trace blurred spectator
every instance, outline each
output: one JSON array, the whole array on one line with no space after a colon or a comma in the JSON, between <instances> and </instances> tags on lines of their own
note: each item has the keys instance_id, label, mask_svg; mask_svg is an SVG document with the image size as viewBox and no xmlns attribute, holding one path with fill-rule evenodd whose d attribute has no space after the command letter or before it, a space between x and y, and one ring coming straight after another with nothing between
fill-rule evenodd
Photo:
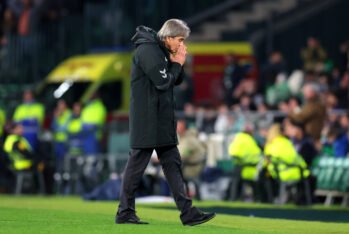
<instances>
[{"instance_id":1,"label":"blurred spectator","mask_svg":"<svg viewBox=\"0 0 349 234\"><path fill-rule=\"evenodd\" d=\"M268 129L272 124L274 120L273 114L269 113L268 114L268 109L266 105L264 103L260 103L257 107L257 113L255 122L258 129Z\"/></svg>"},{"instance_id":2,"label":"blurred spectator","mask_svg":"<svg viewBox=\"0 0 349 234\"><path fill-rule=\"evenodd\" d=\"M341 128L342 130L343 128L343 131L347 132L349 129L349 112L348 110L345 114L340 116L339 120L339 124Z\"/></svg>"},{"instance_id":3,"label":"blurred spectator","mask_svg":"<svg viewBox=\"0 0 349 234\"><path fill-rule=\"evenodd\" d=\"M84 154L87 156L96 156L100 151L100 142L102 135L102 129L106 120L106 116L107 112L105 107L101 99L95 93L91 98L86 104L81 113L82 130L84 134L83 144Z\"/></svg>"},{"instance_id":4,"label":"blurred spectator","mask_svg":"<svg viewBox=\"0 0 349 234\"><path fill-rule=\"evenodd\" d=\"M228 152L231 157L234 166L233 177L231 185L232 186L230 195L231 199L234 199L241 196L241 195L245 195L245 191L239 191L241 186L242 182L247 182L252 183L253 192L254 200L264 200L262 195L267 193L262 192L263 185L264 181L264 175L262 178L262 171L264 171L263 159L262 152L253 136L253 126L248 124L244 127L244 131L236 134L235 135L232 141L229 145ZM244 185L241 189L244 190Z\"/></svg>"},{"instance_id":5,"label":"blurred spectator","mask_svg":"<svg viewBox=\"0 0 349 234\"><path fill-rule=\"evenodd\" d=\"M226 133L229 129L231 125L232 121L232 118L229 112L229 110L227 106L223 104L218 107L218 111L217 116L214 127L214 131L217 133Z\"/></svg>"},{"instance_id":6,"label":"blurred spectator","mask_svg":"<svg viewBox=\"0 0 349 234\"><path fill-rule=\"evenodd\" d=\"M16 17L13 11L9 8L7 8L4 12L3 20L2 24L3 30L3 34L6 36L10 34L16 33L17 27Z\"/></svg>"},{"instance_id":7,"label":"blurred spectator","mask_svg":"<svg viewBox=\"0 0 349 234\"><path fill-rule=\"evenodd\" d=\"M299 95L302 86L305 78L304 76L305 76L304 72L301 70L294 70L289 76L287 80L288 87L291 93L291 95Z\"/></svg>"},{"instance_id":8,"label":"blurred spectator","mask_svg":"<svg viewBox=\"0 0 349 234\"><path fill-rule=\"evenodd\" d=\"M269 158L268 170L272 177L272 178L277 179L284 182L300 180L303 176L305 178L309 176L310 172L306 169L307 165L303 159L299 156L291 141L284 136L281 128L280 124L275 124L271 126L268 133L266 145L264 149L264 155ZM298 166L302 167L304 170L301 176Z\"/></svg>"},{"instance_id":9,"label":"blurred spectator","mask_svg":"<svg viewBox=\"0 0 349 234\"><path fill-rule=\"evenodd\" d=\"M240 99L239 106L240 110L244 112L245 111L252 111L256 110L256 108L250 96L248 95L242 95Z\"/></svg>"},{"instance_id":10,"label":"blurred spectator","mask_svg":"<svg viewBox=\"0 0 349 234\"><path fill-rule=\"evenodd\" d=\"M305 70L304 83L317 82L316 76L317 77L315 72L311 70L307 70L306 72Z\"/></svg>"},{"instance_id":11,"label":"blurred spectator","mask_svg":"<svg viewBox=\"0 0 349 234\"><path fill-rule=\"evenodd\" d=\"M313 37L309 37L307 41L307 47L301 50L301 56L303 60L304 64L304 69L307 71L313 71L320 72L325 70L325 61L327 57L327 53L326 52L317 39Z\"/></svg>"},{"instance_id":12,"label":"blurred spectator","mask_svg":"<svg viewBox=\"0 0 349 234\"><path fill-rule=\"evenodd\" d=\"M261 150L252 135L254 130L246 125L244 131L240 132L235 135L233 141L229 145L229 149L228 151L233 160L234 164L242 166L241 174L241 178L245 180L249 180L254 181L258 176L258 171L257 164L262 160Z\"/></svg>"},{"instance_id":13,"label":"blurred spectator","mask_svg":"<svg viewBox=\"0 0 349 234\"><path fill-rule=\"evenodd\" d=\"M188 73L184 73L182 83L178 86L176 86L174 90L174 94L176 98L176 109L179 110L183 110L186 103L188 103L192 101L193 93L193 82L191 78L186 74Z\"/></svg>"},{"instance_id":14,"label":"blurred spectator","mask_svg":"<svg viewBox=\"0 0 349 234\"><path fill-rule=\"evenodd\" d=\"M330 113L330 112L338 109L338 99L334 93L330 92L328 92L327 94L326 92L325 98L325 102L326 108L328 113Z\"/></svg>"},{"instance_id":15,"label":"blurred spectator","mask_svg":"<svg viewBox=\"0 0 349 234\"><path fill-rule=\"evenodd\" d=\"M239 62L235 55L229 54L224 57L225 61L224 75L223 79L223 83L225 95L225 103L229 106L233 104L233 95L234 91L239 85L241 81L244 77L244 72L242 68L239 64Z\"/></svg>"},{"instance_id":16,"label":"blurred spectator","mask_svg":"<svg viewBox=\"0 0 349 234\"><path fill-rule=\"evenodd\" d=\"M324 126L327 114L325 105L322 102L319 97L319 90L318 86L314 83L309 83L304 85L303 90L303 94L305 101L305 103L301 110L296 114L294 109L290 109L288 113L289 118L293 123L304 125L306 134L308 134L315 142L319 142L321 135L321 131Z\"/></svg>"},{"instance_id":17,"label":"blurred spectator","mask_svg":"<svg viewBox=\"0 0 349 234\"><path fill-rule=\"evenodd\" d=\"M292 97L290 97L288 101L288 108L292 110L295 113L299 113L301 110L301 103L300 99L294 96Z\"/></svg>"},{"instance_id":18,"label":"blurred spectator","mask_svg":"<svg viewBox=\"0 0 349 234\"><path fill-rule=\"evenodd\" d=\"M252 96L256 94L257 89L256 88L256 81L253 79L243 79L240 83L238 87L235 90L233 94L233 97L238 100L244 95Z\"/></svg>"},{"instance_id":19,"label":"blurred spectator","mask_svg":"<svg viewBox=\"0 0 349 234\"><path fill-rule=\"evenodd\" d=\"M339 124L335 124L330 127L327 138L327 142L332 146L333 157L346 157L349 151L349 143L347 133Z\"/></svg>"},{"instance_id":20,"label":"blurred spectator","mask_svg":"<svg viewBox=\"0 0 349 234\"><path fill-rule=\"evenodd\" d=\"M340 89L336 90L336 96L338 97L339 105L340 108L344 108L346 109L348 108L349 96L349 70L347 70L344 74L340 82L339 88Z\"/></svg>"},{"instance_id":21,"label":"blurred spectator","mask_svg":"<svg viewBox=\"0 0 349 234\"><path fill-rule=\"evenodd\" d=\"M287 72L286 65L284 59L282 55L279 51L275 51L270 54L268 62L263 66L261 73L261 79L259 79L259 87L262 94L265 90L276 82L276 78L278 74Z\"/></svg>"},{"instance_id":22,"label":"blurred spectator","mask_svg":"<svg viewBox=\"0 0 349 234\"><path fill-rule=\"evenodd\" d=\"M266 101L268 105L272 106L276 106L279 102L287 100L290 97L291 93L291 92L288 86L287 78L285 73L280 73L276 76L276 80L275 84L267 88L266 93Z\"/></svg>"},{"instance_id":23,"label":"blurred spectator","mask_svg":"<svg viewBox=\"0 0 349 234\"><path fill-rule=\"evenodd\" d=\"M329 89L329 85L330 87L329 82L330 82L329 79L329 75L326 73L321 73L318 77L318 81L319 89L320 93L324 93L328 91Z\"/></svg>"},{"instance_id":24,"label":"blurred spectator","mask_svg":"<svg viewBox=\"0 0 349 234\"><path fill-rule=\"evenodd\" d=\"M6 138L4 145L4 150L7 154L12 164L11 167L14 172L21 171L31 171L35 173L42 173L44 169L44 165L39 155L33 151L28 141L23 137L24 129L21 124L13 124L11 127L10 134ZM44 192L44 184L41 176L39 176L39 183L41 192Z\"/></svg>"},{"instance_id":25,"label":"blurred spectator","mask_svg":"<svg viewBox=\"0 0 349 234\"><path fill-rule=\"evenodd\" d=\"M193 181L194 183L198 183L201 174L205 166L206 162L206 149L203 143L198 140L198 134L197 130L193 128L187 130L186 124L184 120L179 120L177 123L177 133L179 137L179 142L178 149L180 153L183 164L183 177L186 182L187 187L187 191L190 193L191 192L188 186L188 181ZM196 193L200 192L197 189ZM199 189L198 184L196 188Z\"/></svg>"},{"instance_id":26,"label":"blurred spectator","mask_svg":"<svg viewBox=\"0 0 349 234\"><path fill-rule=\"evenodd\" d=\"M215 130L214 129L216 118L216 113L213 107L209 106L210 105L206 105L203 107L198 108L197 117L197 123L198 129L200 132L204 132L208 134L210 133L214 133Z\"/></svg>"},{"instance_id":27,"label":"blurred spectator","mask_svg":"<svg viewBox=\"0 0 349 234\"><path fill-rule=\"evenodd\" d=\"M35 12L33 12L33 2L30 0L21 0L21 8L19 13L18 22L18 35L23 36L27 36L33 31L34 23L34 17L38 17L37 16Z\"/></svg>"},{"instance_id":28,"label":"blurred spectator","mask_svg":"<svg viewBox=\"0 0 349 234\"><path fill-rule=\"evenodd\" d=\"M330 90L336 91L337 90L340 88L341 76L341 74L340 69L335 67L332 71L330 83Z\"/></svg>"},{"instance_id":29,"label":"blurred spectator","mask_svg":"<svg viewBox=\"0 0 349 234\"><path fill-rule=\"evenodd\" d=\"M197 127L196 118L196 113L195 106L193 104L189 103L185 103L184 108L184 116L183 116L186 121L188 128Z\"/></svg>"},{"instance_id":30,"label":"blurred spectator","mask_svg":"<svg viewBox=\"0 0 349 234\"><path fill-rule=\"evenodd\" d=\"M67 151L68 138L67 131L68 124L71 118L71 112L68 108L66 103L65 100L58 100L56 108L54 112L54 118L52 124L52 128L54 135L54 148L56 160L56 172L62 172L63 170L64 156L66 155Z\"/></svg>"},{"instance_id":31,"label":"blurred spectator","mask_svg":"<svg viewBox=\"0 0 349 234\"><path fill-rule=\"evenodd\" d=\"M310 137L306 135L305 130L303 125L297 124L287 124L285 128L285 132L288 137L290 137L291 140L295 147L295 148L299 155L301 155L307 164L308 165L312 165L313 160L318 154L318 153L314 145L313 141Z\"/></svg>"},{"instance_id":32,"label":"blurred spectator","mask_svg":"<svg viewBox=\"0 0 349 234\"><path fill-rule=\"evenodd\" d=\"M23 103L18 106L15 110L13 117L13 121L22 125L24 129L23 135L27 140L31 146L34 152L38 151L39 142L38 138L44 118L45 112L44 107L42 104L35 101L33 94L31 90L26 90L23 94Z\"/></svg>"},{"instance_id":33,"label":"blurred spectator","mask_svg":"<svg viewBox=\"0 0 349 234\"><path fill-rule=\"evenodd\" d=\"M13 11L8 8L4 10L4 14L0 21L0 65L2 65L8 50L7 46L9 42L9 36L16 32L16 20Z\"/></svg>"},{"instance_id":34,"label":"blurred spectator","mask_svg":"<svg viewBox=\"0 0 349 234\"><path fill-rule=\"evenodd\" d=\"M69 155L82 155L83 153L82 145L83 141L82 123L81 118L81 110L82 108L80 103L74 103L72 111L72 114L67 125L68 143L68 148L67 150Z\"/></svg>"}]
</instances>

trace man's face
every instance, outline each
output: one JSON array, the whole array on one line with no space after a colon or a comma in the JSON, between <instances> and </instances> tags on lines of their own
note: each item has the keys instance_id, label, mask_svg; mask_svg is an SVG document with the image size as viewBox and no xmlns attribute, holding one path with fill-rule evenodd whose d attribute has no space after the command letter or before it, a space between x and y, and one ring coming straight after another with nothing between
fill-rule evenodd
<instances>
[{"instance_id":1,"label":"man's face","mask_svg":"<svg viewBox=\"0 0 349 234\"><path fill-rule=\"evenodd\" d=\"M29 102L33 101L33 95L31 91L28 90L24 92L23 97L24 102Z\"/></svg>"},{"instance_id":2,"label":"man's face","mask_svg":"<svg viewBox=\"0 0 349 234\"><path fill-rule=\"evenodd\" d=\"M182 36L177 36L175 37L166 37L164 41L165 45L170 51L172 53L176 53L178 51L179 47L183 45L184 43L185 38Z\"/></svg>"},{"instance_id":3,"label":"man's face","mask_svg":"<svg viewBox=\"0 0 349 234\"><path fill-rule=\"evenodd\" d=\"M303 87L303 95L306 100L308 100L314 97L314 92L311 87L310 87L306 85Z\"/></svg>"},{"instance_id":4,"label":"man's face","mask_svg":"<svg viewBox=\"0 0 349 234\"><path fill-rule=\"evenodd\" d=\"M22 125L18 125L14 128L13 132L14 134L22 136L20 135L23 135L23 126Z\"/></svg>"}]
</instances>

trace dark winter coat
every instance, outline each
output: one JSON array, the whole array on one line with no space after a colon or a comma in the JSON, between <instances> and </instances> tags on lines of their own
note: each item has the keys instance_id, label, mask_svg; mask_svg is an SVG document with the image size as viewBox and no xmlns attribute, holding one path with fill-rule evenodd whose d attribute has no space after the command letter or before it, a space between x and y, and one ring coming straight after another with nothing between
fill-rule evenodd
<instances>
[{"instance_id":1,"label":"dark winter coat","mask_svg":"<svg viewBox=\"0 0 349 234\"><path fill-rule=\"evenodd\" d=\"M159 40L155 31L144 26L139 26L135 35L133 36L132 41L136 47L132 60L131 77L130 121L130 128L131 148L151 148L174 145L178 144L176 132L176 123L174 110L175 106L173 90L174 86L179 84L182 80L182 66L178 63L174 63L170 61L169 52L162 41Z\"/></svg>"}]
</instances>

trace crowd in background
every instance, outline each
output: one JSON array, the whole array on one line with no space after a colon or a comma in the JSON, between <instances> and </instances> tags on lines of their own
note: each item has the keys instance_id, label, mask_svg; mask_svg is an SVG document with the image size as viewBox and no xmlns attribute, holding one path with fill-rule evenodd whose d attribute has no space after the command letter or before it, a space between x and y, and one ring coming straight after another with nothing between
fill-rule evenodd
<instances>
[{"instance_id":1,"label":"crowd in background","mask_svg":"<svg viewBox=\"0 0 349 234\"><path fill-rule=\"evenodd\" d=\"M43 27L47 24L54 22L58 22L61 18L68 14L76 14L82 12L83 5L83 1L79 0L68 1L28 0L2 0L0 3L0 16L1 20L0 31L0 37L1 45L4 46L8 41L8 35L18 35L24 37L26 37L37 31L38 29Z\"/></svg>"},{"instance_id":2,"label":"crowd in background","mask_svg":"<svg viewBox=\"0 0 349 234\"><path fill-rule=\"evenodd\" d=\"M303 69L288 72L286 60L279 51L272 52L269 59L265 64L261 63L260 76L256 80L244 78L245 72L234 55L227 55L222 85L224 96L220 105L212 105L208 103L195 105L192 101L194 89L189 74L176 91L178 99L178 133L180 137L179 148L183 157L184 165L189 165L189 169L184 169L185 179L196 181L205 166L212 167L217 166L217 161L228 156L236 158L252 154L273 156L274 152L270 145L274 138L282 145L288 147L290 157L298 161L305 171L309 169L317 156L326 155L337 157L347 157L349 150L349 115L347 111L349 98L349 42L344 42L339 48L343 56L339 64L327 57L326 50L316 38L310 37L307 42L307 47L301 50L300 55L304 63ZM53 134L52 143L54 162L51 168L54 173L46 172L57 180L63 170L64 156L68 154L83 155L95 157L102 151L100 147L102 132L106 119L106 110L98 96L94 96L84 107L77 103L69 109L64 100L58 100L50 127ZM31 91L25 91L23 98L23 104L18 107L12 116L6 116L4 111L0 110L0 134L3 144L3 151L14 164L11 168L20 170L27 167L45 173L45 162L48 152L39 147L39 137L45 113L45 106L35 101ZM46 1L32 2L28 0L22 0L19 5L17 1L8 1L7 8L2 12L5 16L16 20L4 27L5 31L12 25L20 36L29 33L29 21L30 11ZM237 151L237 147L228 147L238 139L238 134L248 134L240 138L251 143L251 147ZM48 11L41 16L56 19L61 13ZM276 169L266 167L272 176ZM255 153L248 153L250 149L255 149ZM248 159L255 163L257 159ZM46 168L51 167L46 161ZM275 134L270 133L272 128Z\"/></svg>"}]
</instances>

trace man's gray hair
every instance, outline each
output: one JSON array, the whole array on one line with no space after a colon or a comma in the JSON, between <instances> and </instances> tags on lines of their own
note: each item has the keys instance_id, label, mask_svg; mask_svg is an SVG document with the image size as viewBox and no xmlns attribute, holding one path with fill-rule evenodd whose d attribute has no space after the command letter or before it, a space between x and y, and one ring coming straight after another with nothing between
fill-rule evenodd
<instances>
[{"instance_id":1,"label":"man's gray hair","mask_svg":"<svg viewBox=\"0 0 349 234\"><path fill-rule=\"evenodd\" d=\"M320 92L320 87L317 83L313 82L308 82L307 84L306 82L304 86L310 87L308 88L311 89L315 94L319 94Z\"/></svg>"},{"instance_id":2,"label":"man's gray hair","mask_svg":"<svg viewBox=\"0 0 349 234\"><path fill-rule=\"evenodd\" d=\"M187 24L183 21L178 19L169 19L164 23L162 27L157 34L160 39L163 40L167 37L171 37L182 36L185 38L187 38L188 37L190 33L190 29Z\"/></svg>"}]
</instances>

